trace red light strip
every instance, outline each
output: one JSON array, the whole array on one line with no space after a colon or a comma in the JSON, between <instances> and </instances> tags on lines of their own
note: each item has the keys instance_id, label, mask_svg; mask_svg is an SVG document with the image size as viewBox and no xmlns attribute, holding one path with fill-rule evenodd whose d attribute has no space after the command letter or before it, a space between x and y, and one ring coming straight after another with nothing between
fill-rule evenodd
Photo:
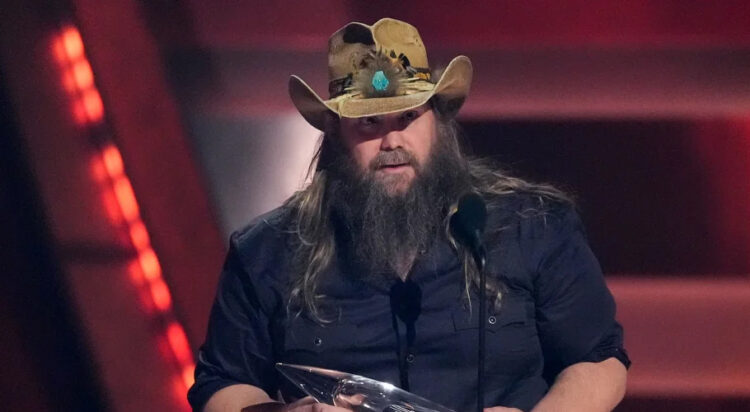
<instances>
[{"instance_id":1,"label":"red light strip","mask_svg":"<svg viewBox=\"0 0 750 412\"><path fill-rule=\"evenodd\" d=\"M53 39L52 48L53 54L59 64L62 75L62 83L72 100L72 108L74 119L78 125L84 126L96 124L102 122L104 112L103 103L99 92L94 83L94 76L89 62L85 55L82 39L78 30L73 25L65 25Z\"/></svg>"},{"instance_id":2,"label":"red light strip","mask_svg":"<svg viewBox=\"0 0 750 412\"><path fill-rule=\"evenodd\" d=\"M176 364L175 387L183 400L187 390L193 383L194 361L188 340L181 324L174 319L171 293L162 275L161 264L151 244L148 230L140 215L140 209L130 181L125 173L123 160L118 148L110 141L99 148L92 160L91 173L102 189L104 206L113 225L123 228L137 255L129 265L128 270L131 282L141 291L140 298L143 308L164 326L160 338L166 342L169 348L167 357ZM89 61L86 57L82 39L77 28L66 24L52 40L52 51L61 69L63 86L71 98L73 119L80 126L94 126L104 122L104 108Z\"/></svg>"}]
</instances>

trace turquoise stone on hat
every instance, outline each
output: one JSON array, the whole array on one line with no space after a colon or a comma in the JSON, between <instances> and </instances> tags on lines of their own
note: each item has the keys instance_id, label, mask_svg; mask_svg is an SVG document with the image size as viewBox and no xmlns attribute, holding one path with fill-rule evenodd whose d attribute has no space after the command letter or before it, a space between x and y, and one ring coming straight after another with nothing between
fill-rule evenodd
<instances>
[{"instance_id":1,"label":"turquoise stone on hat","mask_svg":"<svg viewBox=\"0 0 750 412\"><path fill-rule=\"evenodd\" d=\"M389 81L382 70L377 70L374 74L371 82L374 89L378 91L382 91L386 90L389 84Z\"/></svg>"}]
</instances>

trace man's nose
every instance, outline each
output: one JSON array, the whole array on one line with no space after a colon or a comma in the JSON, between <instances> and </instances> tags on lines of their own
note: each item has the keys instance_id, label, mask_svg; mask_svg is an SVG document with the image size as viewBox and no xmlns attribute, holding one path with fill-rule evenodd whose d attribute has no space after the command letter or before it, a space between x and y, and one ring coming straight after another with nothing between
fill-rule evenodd
<instances>
[{"instance_id":1,"label":"man's nose","mask_svg":"<svg viewBox=\"0 0 750 412\"><path fill-rule=\"evenodd\" d=\"M381 141L380 150L385 151L393 150L399 148L403 146L403 135L401 131L395 130L391 130L383 136Z\"/></svg>"}]
</instances>

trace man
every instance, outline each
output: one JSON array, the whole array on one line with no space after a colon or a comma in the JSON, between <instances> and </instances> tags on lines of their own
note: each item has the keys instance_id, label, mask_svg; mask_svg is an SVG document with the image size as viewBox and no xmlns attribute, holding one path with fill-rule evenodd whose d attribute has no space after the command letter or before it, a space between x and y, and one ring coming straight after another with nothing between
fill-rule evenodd
<instances>
[{"instance_id":1,"label":"man","mask_svg":"<svg viewBox=\"0 0 750 412\"><path fill-rule=\"evenodd\" d=\"M468 93L473 68L467 57L458 56L435 83L421 39L413 25L384 18L371 26L352 22L334 34L329 43L330 100L324 101L296 76L290 80L290 95L300 113L323 133L312 183L279 207L234 234L211 316L207 339L198 356L195 384L188 395L194 410L219 411L344 410L303 398L273 369L276 361L335 369L389 382L458 411L476 409L477 316L487 319L485 401L490 411L609 411L623 398L628 360L622 345L622 329L614 318L615 307L596 260L586 242L581 224L568 197L550 186L536 185L508 176L490 166L464 158L459 149L455 115ZM456 200L467 192L479 193L488 204L488 222L483 241L487 247L488 313L477 314L478 274L467 250L453 239L446 225ZM274 401L280 394L286 404Z\"/></svg>"}]
</instances>

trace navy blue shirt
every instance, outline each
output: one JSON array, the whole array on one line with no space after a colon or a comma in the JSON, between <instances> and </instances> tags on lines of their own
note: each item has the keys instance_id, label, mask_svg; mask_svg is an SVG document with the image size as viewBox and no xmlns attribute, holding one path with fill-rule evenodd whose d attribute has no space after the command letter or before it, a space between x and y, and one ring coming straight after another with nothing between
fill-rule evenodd
<instances>
[{"instance_id":1,"label":"navy blue shirt","mask_svg":"<svg viewBox=\"0 0 750 412\"><path fill-rule=\"evenodd\" d=\"M460 412L476 409L477 325L477 295L471 291L471 305L466 305L462 264L446 239L438 239L429 250L420 252L408 277L422 295L411 344L404 351L406 328L400 320L394 322L388 290L346 275L336 263L323 275L319 291L338 312L335 322L320 325L305 317L287 313L293 233L288 230L288 210L279 207L232 235L229 253L221 276L205 342L198 355L195 384L187 395L194 410L200 410L213 393L226 386L243 383L260 387L273 397L279 392L288 400L300 395L273 369L276 362L317 366L361 375L400 386L406 377L410 391ZM615 303L606 286L598 263L588 246L580 219L572 206L548 202L542 211L528 212L539 205L537 197L528 195L509 195L491 203L485 242L488 252L486 272L504 283L505 291L499 312L491 308L481 316L487 320L485 383L486 406L506 406L529 410L543 397L557 374L565 367L583 361L598 362L613 356L629 367L629 361L623 347L622 329L615 319Z\"/></svg>"}]
</instances>

